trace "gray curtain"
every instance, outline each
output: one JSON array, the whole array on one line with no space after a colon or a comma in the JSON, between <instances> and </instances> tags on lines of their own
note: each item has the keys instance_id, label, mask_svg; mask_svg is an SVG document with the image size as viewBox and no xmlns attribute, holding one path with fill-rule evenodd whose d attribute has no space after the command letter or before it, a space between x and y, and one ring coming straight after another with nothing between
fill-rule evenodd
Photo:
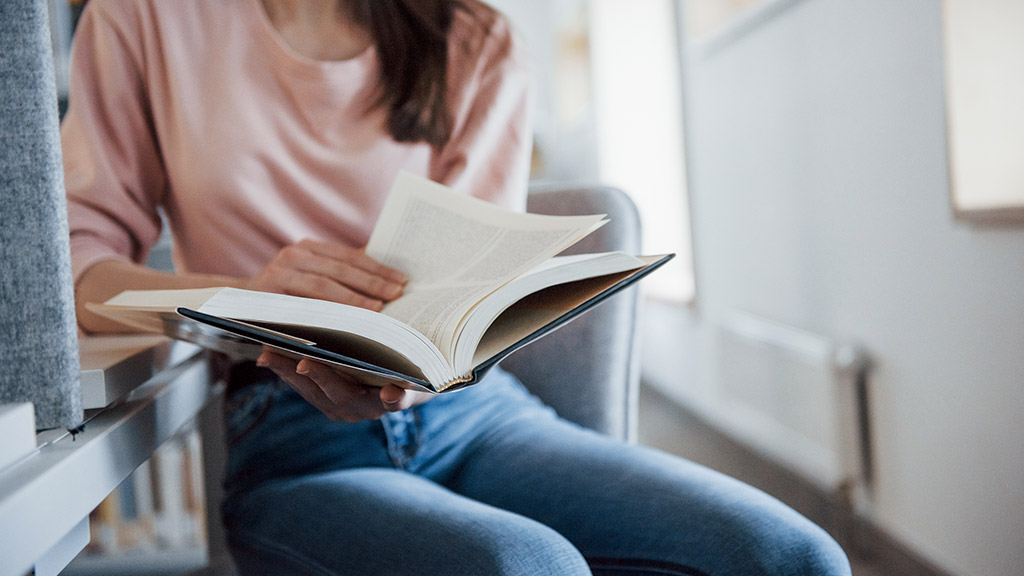
<instances>
[{"instance_id":1,"label":"gray curtain","mask_svg":"<svg viewBox=\"0 0 1024 576\"><path fill-rule=\"evenodd\" d=\"M68 241L68 230L58 126L57 98L46 2L42 0L0 0L0 403L34 402L38 428L75 427L82 422L78 353Z\"/></svg>"}]
</instances>

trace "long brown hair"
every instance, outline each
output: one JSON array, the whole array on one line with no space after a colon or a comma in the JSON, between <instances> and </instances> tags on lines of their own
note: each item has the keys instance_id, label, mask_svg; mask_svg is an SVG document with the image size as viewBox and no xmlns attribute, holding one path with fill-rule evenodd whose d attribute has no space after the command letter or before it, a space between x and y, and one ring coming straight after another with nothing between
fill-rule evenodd
<instances>
[{"instance_id":1,"label":"long brown hair","mask_svg":"<svg viewBox=\"0 0 1024 576\"><path fill-rule=\"evenodd\" d=\"M446 103L449 37L457 10L467 10L467 0L344 0L344 4L351 12L353 18L370 32L374 39L380 66L380 87L375 105L388 109L387 127L392 137L399 142L426 142L437 147L448 140L452 130L452 121Z\"/></svg>"}]
</instances>

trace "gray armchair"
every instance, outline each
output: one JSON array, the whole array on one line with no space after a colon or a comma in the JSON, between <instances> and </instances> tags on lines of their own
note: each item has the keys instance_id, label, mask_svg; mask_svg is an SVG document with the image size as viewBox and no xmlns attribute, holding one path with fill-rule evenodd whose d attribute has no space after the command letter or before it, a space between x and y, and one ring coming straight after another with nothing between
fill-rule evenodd
<instances>
[{"instance_id":1,"label":"gray armchair","mask_svg":"<svg viewBox=\"0 0 1024 576\"><path fill-rule=\"evenodd\" d=\"M619 439L634 441L636 436L639 387L639 366L635 334L639 294L635 287L624 291L560 329L506 358L501 365L521 379L530 390L568 420ZM635 254L639 252L641 227L638 210L628 196L618 189L600 186L565 186L544 185L532 187L528 200L528 212L554 215L607 214L611 221L571 248L569 253L582 253L621 250ZM221 492L220 478L225 457L220 416L220 398L215 398L202 417L207 498L210 503L218 502ZM217 506L209 505L207 513L210 567L202 575L233 574L232 563L228 554Z\"/></svg>"},{"instance_id":2,"label":"gray armchair","mask_svg":"<svg viewBox=\"0 0 1024 576\"><path fill-rule=\"evenodd\" d=\"M505 359L501 365L520 378L529 389L568 420L624 440L635 440L639 374L635 337L638 296L635 286L616 296L568 325ZM528 201L528 211L542 214L569 215L604 213L610 217L610 222L573 247L569 252L580 253L620 250L636 254L640 248L640 219L636 207L625 192L603 186L573 187L546 185L532 188Z\"/></svg>"}]
</instances>

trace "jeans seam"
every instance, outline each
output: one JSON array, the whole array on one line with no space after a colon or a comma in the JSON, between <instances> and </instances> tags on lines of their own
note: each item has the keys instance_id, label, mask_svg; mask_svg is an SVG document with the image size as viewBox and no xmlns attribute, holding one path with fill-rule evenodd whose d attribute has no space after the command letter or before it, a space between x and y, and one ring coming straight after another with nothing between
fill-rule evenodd
<instances>
[{"instance_id":1,"label":"jeans seam","mask_svg":"<svg viewBox=\"0 0 1024 576\"><path fill-rule=\"evenodd\" d=\"M232 447L237 446L246 436L262 423L269 412L275 403L273 396L267 399L259 413L251 417L251 420L245 428L245 429L235 434L231 434L227 441L227 446ZM224 420L228 421L229 416L226 414Z\"/></svg>"},{"instance_id":2,"label":"jeans seam","mask_svg":"<svg viewBox=\"0 0 1024 576\"><path fill-rule=\"evenodd\" d=\"M419 447L417 439L411 439L409 418L405 412L384 415L380 421L384 430L387 443L387 452L394 467L399 470L408 471L409 464L413 456ZM395 428L395 419L402 419L401 425L403 438L399 438L398 432ZM410 440L411 443L404 443L399 440Z\"/></svg>"}]
</instances>

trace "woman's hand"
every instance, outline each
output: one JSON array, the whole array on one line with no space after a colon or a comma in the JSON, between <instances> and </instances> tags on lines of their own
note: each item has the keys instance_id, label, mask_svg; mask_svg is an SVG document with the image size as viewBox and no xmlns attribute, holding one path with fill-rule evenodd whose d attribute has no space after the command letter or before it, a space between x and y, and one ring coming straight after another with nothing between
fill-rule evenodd
<instances>
[{"instance_id":1,"label":"woman's hand","mask_svg":"<svg viewBox=\"0 0 1024 576\"><path fill-rule=\"evenodd\" d=\"M364 251L337 244L318 242L311 240L303 240L284 248L255 276L251 277L244 285L247 289L327 300L380 311L384 304L401 296L406 279L401 272L381 264L366 255Z\"/></svg>"},{"instance_id":2,"label":"woman's hand","mask_svg":"<svg viewBox=\"0 0 1024 576\"><path fill-rule=\"evenodd\" d=\"M247 281L244 288L333 301L378 311L387 303L401 296L406 279L402 273L379 263L366 255L364 251L341 245L304 240L284 248L258 274ZM430 399L429 394L406 391L396 386L379 387L364 385L351 375L339 373L323 363L307 359L299 361L265 350L257 361L258 365L270 368L307 400L334 421L342 420L350 423L368 419L379 419L385 412L402 410Z\"/></svg>"},{"instance_id":3,"label":"woman's hand","mask_svg":"<svg viewBox=\"0 0 1024 576\"><path fill-rule=\"evenodd\" d=\"M267 367L288 383L303 397L332 420L354 423L364 420L376 420L387 412L399 411L424 402L431 398L430 394L405 390L393 385L379 387L364 385L350 375L337 372L325 364L308 359L299 361L265 350L256 362L260 366Z\"/></svg>"}]
</instances>

